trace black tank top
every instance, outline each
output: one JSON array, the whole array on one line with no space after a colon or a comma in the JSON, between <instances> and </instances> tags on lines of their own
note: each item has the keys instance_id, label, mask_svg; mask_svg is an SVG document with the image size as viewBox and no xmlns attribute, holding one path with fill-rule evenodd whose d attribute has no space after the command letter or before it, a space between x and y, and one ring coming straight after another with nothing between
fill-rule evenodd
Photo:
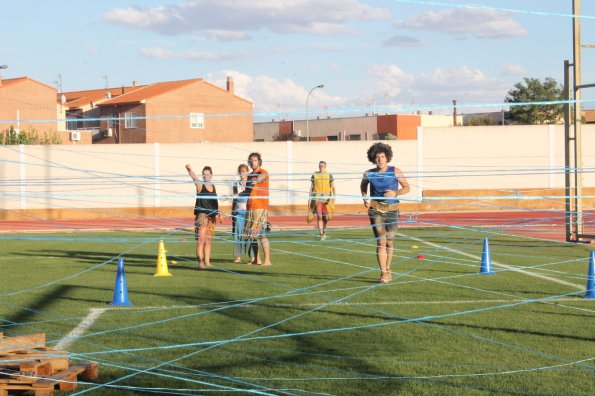
<instances>
[{"instance_id":1,"label":"black tank top","mask_svg":"<svg viewBox=\"0 0 595 396\"><path fill-rule=\"evenodd\" d=\"M218 203L216 189L213 184L213 191L211 192L207 190L205 185L203 184L201 189L197 197L195 202L194 215L197 215L201 213L207 214L207 216L215 216L218 212Z\"/></svg>"}]
</instances>

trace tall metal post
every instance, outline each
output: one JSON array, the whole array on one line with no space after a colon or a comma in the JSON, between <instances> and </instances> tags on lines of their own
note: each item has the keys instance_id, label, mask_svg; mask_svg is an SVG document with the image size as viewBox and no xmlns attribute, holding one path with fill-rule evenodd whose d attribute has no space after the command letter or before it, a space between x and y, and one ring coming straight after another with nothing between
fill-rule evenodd
<instances>
[{"instance_id":1,"label":"tall metal post","mask_svg":"<svg viewBox=\"0 0 595 396\"><path fill-rule=\"evenodd\" d=\"M569 102L571 97L570 74L571 63L566 59L564 62L564 101L565 99L564 110L565 164L565 238L567 242L575 241L576 237L575 206L574 198L576 195L574 180L574 168L575 170L574 159L575 148L574 131L571 125L571 107Z\"/></svg>"},{"instance_id":2,"label":"tall metal post","mask_svg":"<svg viewBox=\"0 0 595 396\"><path fill-rule=\"evenodd\" d=\"M574 111L575 164L574 175L576 191L575 199L576 237L577 242L583 233L582 195L583 197L582 184L582 172L583 168L582 153L581 106L582 95L581 88L581 45L580 22L580 0L573 0L573 71Z\"/></svg>"},{"instance_id":3,"label":"tall metal post","mask_svg":"<svg viewBox=\"0 0 595 396\"><path fill-rule=\"evenodd\" d=\"M310 142L309 125L308 108L308 104L309 98L311 94L315 89L320 88L324 88L324 84L320 84L312 88L309 92L307 96L306 103L306 140Z\"/></svg>"}]
</instances>

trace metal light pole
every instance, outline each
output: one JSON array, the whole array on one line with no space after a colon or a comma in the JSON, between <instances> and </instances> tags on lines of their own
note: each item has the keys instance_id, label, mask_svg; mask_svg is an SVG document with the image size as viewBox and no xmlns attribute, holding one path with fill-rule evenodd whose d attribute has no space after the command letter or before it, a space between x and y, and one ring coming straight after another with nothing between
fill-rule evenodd
<instances>
[{"instance_id":1,"label":"metal light pole","mask_svg":"<svg viewBox=\"0 0 595 396\"><path fill-rule=\"evenodd\" d=\"M324 88L324 84L321 84L314 87L309 91L306 102L306 135L307 141L310 141L309 128L308 109L308 104L309 98L311 94L315 89L320 88Z\"/></svg>"}]
</instances>

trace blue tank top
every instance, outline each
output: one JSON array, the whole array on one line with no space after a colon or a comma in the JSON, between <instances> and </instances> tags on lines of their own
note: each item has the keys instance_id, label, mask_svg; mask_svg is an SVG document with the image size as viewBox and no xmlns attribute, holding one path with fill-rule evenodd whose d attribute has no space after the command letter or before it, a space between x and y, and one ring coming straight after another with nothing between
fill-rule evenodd
<instances>
[{"instance_id":1,"label":"blue tank top","mask_svg":"<svg viewBox=\"0 0 595 396\"><path fill-rule=\"evenodd\" d=\"M377 200L391 204L400 202L396 197L385 198L383 197L386 190L398 191L398 182L394 166L389 166L386 172L378 172L375 168L368 170L367 178L370 184L370 196L374 198L384 198Z\"/></svg>"}]
</instances>

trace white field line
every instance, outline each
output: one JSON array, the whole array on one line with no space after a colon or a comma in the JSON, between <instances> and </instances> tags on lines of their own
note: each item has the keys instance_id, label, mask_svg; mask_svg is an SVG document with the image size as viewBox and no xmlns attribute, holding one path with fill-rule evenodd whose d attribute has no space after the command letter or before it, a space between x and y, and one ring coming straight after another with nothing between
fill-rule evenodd
<instances>
[{"instance_id":1,"label":"white field line","mask_svg":"<svg viewBox=\"0 0 595 396\"><path fill-rule=\"evenodd\" d=\"M580 290L585 290L584 286L575 283L569 282L541 274L536 273L528 271L512 266L504 264L491 261L492 265L508 269L509 270L525 274L526 275L531 276L550 281L556 283L577 288ZM481 257L473 254L463 252L453 249L437 244L421 239L414 237L409 237L399 233L398 235L410 239L441 249L481 261Z\"/></svg>"},{"instance_id":2,"label":"white field line","mask_svg":"<svg viewBox=\"0 0 595 396\"><path fill-rule=\"evenodd\" d=\"M55 347L55 349L60 350L65 350L75 341L89 329L98 318L105 312L107 308L91 308L88 315L71 331L68 335L61 339Z\"/></svg>"},{"instance_id":3,"label":"white field line","mask_svg":"<svg viewBox=\"0 0 595 396\"><path fill-rule=\"evenodd\" d=\"M363 302L359 303L347 302L324 304L330 306L370 306L393 305L452 305L467 304L490 303L511 303L527 301L526 299L494 299L488 300L462 300L442 301L444 300L436 301L396 301L374 302ZM273 304L274 307L304 307L321 305L321 303L304 303L300 304ZM580 301L591 302L587 299L577 298L558 298L552 301L558 302L563 301L569 301L578 302ZM254 307L258 307L258 303L251 306ZM250 305L246 305L245 307L250 307Z\"/></svg>"},{"instance_id":4,"label":"white field line","mask_svg":"<svg viewBox=\"0 0 595 396\"><path fill-rule=\"evenodd\" d=\"M61 339L55 348L59 350L65 350L74 341L86 331L104 312L111 308L91 308L89 314L65 337ZM428 301L424 302L418 301L404 301L372 303L348 303L330 304L333 305L398 305L449 304L488 303L504 303L518 301L516 300L459 300L457 301ZM582 285L564 281L559 279L540 274L535 273L504 264L492 261L492 265L504 268L527 275L554 282L560 284L577 288L580 290L584 289ZM481 257L473 254L462 252L437 244L413 237L408 237L402 234L397 234L403 237L411 239L427 245L442 249L481 261ZM171 309L180 308L197 308L197 306L174 306L168 307L164 306L154 307L131 307L125 309L158 309L167 308ZM316 304L300 304L296 305L288 304L274 304L277 306L284 307L318 305ZM556 301L581 301L577 299L560 299Z\"/></svg>"}]
</instances>

